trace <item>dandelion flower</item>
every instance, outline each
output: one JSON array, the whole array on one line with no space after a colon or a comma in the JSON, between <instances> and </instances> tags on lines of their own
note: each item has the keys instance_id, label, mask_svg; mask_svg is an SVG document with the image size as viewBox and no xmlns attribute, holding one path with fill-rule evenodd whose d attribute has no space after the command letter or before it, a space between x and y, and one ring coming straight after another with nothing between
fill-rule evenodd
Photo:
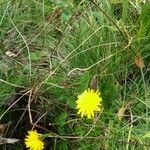
<instances>
[{"instance_id":1,"label":"dandelion flower","mask_svg":"<svg viewBox=\"0 0 150 150\"><path fill-rule=\"evenodd\" d=\"M94 112L97 111L97 112L101 111L102 103L101 105L102 99L102 97L100 97L100 93L97 89L97 91L95 91L92 89L88 89L86 90L80 95L78 95L78 100L76 101L77 105L77 107L75 108L79 109L78 114L81 114L81 117L87 116L87 118L91 119L89 118L94 117Z\"/></svg>"},{"instance_id":2,"label":"dandelion flower","mask_svg":"<svg viewBox=\"0 0 150 150\"><path fill-rule=\"evenodd\" d=\"M44 144L42 140L41 141L41 137L39 133L38 134L36 130L32 131L33 130L29 131L28 130L28 134L25 139L25 144L28 149L29 147L29 150L43 150L44 148Z\"/></svg>"}]
</instances>

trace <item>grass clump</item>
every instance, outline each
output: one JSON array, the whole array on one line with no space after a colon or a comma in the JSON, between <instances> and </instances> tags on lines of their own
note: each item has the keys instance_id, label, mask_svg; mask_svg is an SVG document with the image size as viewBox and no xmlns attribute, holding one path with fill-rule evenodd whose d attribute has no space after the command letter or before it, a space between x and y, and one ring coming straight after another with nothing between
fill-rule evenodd
<instances>
[{"instance_id":1,"label":"grass clump","mask_svg":"<svg viewBox=\"0 0 150 150\"><path fill-rule=\"evenodd\" d=\"M36 1L29 1L25 0L11 1L0 1L0 101L1 123L2 129L0 129L2 138L12 138L19 139L19 142L9 145L7 140L1 145L1 149L25 149L24 140L28 131L35 129L39 133L44 137L44 147L47 149L69 150L67 149L83 149L87 150L96 149L135 149L144 150L149 148L149 137L144 136L150 130L149 119L150 98L149 81L149 59L150 21L149 17L150 3L147 1L72 1L67 0L57 1L50 0ZM90 86L91 78L96 75L97 79L97 87L101 93L103 101L103 111L94 115L94 119L90 119L82 118L77 114L76 105L77 96Z\"/></svg>"}]
</instances>

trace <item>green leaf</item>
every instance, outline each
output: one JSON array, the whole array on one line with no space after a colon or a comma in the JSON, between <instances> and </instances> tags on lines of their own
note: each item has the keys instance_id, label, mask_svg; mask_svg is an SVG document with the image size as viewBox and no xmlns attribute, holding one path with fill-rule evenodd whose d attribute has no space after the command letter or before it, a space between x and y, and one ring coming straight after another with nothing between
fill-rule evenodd
<instances>
[{"instance_id":1,"label":"green leaf","mask_svg":"<svg viewBox=\"0 0 150 150\"><path fill-rule=\"evenodd\" d=\"M150 131L146 133L143 137L146 138L150 138Z\"/></svg>"},{"instance_id":2,"label":"green leaf","mask_svg":"<svg viewBox=\"0 0 150 150\"><path fill-rule=\"evenodd\" d=\"M34 51L36 52L31 52L30 55L31 60L36 61L40 60L42 56L41 52L39 51Z\"/></svg>"},{"instance_id":3,"label":"green leaf","mask_svg":"<svg viewBox=\"0 0 150 150\"><path fill-rule=\"evenodd\" d=\"M66 141L64 141L62 142L57 145L57 149L60 150L68 150L69 149L68 144Z\"/></svg>"},{"instance_id":4,"label":"green leaf","mask_svg":"<svg viewBox=\"0 0 150 150\"><path fill-rule=\"evenodd\" d=\"M55 122L60 126L64 126L64 125L66 122L68 116L67 113L63 112L65 113L63 113L56 118Z\"/></svg>"},{"instance_id":5,"label":"green leaf","mask_svg":"<svg viewBox=\"0 0 150 150\"><path fill-rule=\"evenodd\" d=\"M0 71L6 75L7 77L8 72L10 69L8 64L3 61L0 61L0 65L1 63L0 67Z\"/></svg>"},{"instance_id":6,"label":"green leaf","mask_svg":"<svg viewBox=\"0 0 150 150\"><path fill-rule=\"evenodd\" d=\"M69 106L74 109L76 108L76 101L72 99L69 101L67 102L69 102Z\"/></svg>"}]
</instances>

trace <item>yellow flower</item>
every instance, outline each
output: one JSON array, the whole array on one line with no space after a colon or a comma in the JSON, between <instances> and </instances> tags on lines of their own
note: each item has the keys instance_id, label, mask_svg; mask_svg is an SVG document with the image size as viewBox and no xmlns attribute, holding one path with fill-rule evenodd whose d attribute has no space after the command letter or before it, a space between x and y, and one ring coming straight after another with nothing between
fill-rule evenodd
<instances>
[{"instance_id":1,"label":"yellow flower","mask_svg":"<svg viewBox=\"0 0 150 150\"><path fill-rule=\"evenodd\" d=\"M87 116L87 118L91 119L89 118L94 117L94 111L98 111L98 112L100 111L102 106L101 101L102 103L102 97L100 97L100 92L98 91L99 90L95 91L92 89L88 89L86 90L80 95L78 95L78 100L75 102L77 103L77 107L75 108L79 109L78 114L81 114L81 117Z\"/></svg>"},{"instance_id":2,"label":"yellow flower","mask_svg":"<svg viewBox=\"0 0 150 150\"><path fill-rule=\"evenodd\" d=\"M32 131L33 130L29 131L28 130L28 134L25 139L25 144L28 149L29 147L29 150L43 150L44 148L44 144L42 140L41 141L41 137L39 133L38 134L36 130Z\"/></svg>"}]
</instances>

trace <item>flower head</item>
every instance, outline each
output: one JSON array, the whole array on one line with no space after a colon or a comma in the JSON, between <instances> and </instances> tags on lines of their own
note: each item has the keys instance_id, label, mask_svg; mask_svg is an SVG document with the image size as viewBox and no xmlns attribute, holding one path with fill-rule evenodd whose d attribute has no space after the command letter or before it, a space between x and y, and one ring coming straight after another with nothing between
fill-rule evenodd
<instances>
[{"instance_id":1,"label":"flower head","mask_svg":"<svg viewBox=\"0 0 150 150\"><path fill-rule=\"evenodd\" d=\"M92 89L88 89L86 90L80 95L78 95L78 100L76 101L77 105L77 107L75 108L79 109L78 114L81 114L81 117L86 116L87 116L87 118L95 117L94 116L94 112L97 111L99 112L101 109L102 103L101 105L102 99L102 97L100 97L100 93L97 89L97 91L95 91Z\"/></svg>"},{"instance_id":2,"label":"flower head","mask_svg":"<svg viewBox=\"0 0 150 150\"><path fill-rule=\"evenodd\" d=\"M43 150L44 148L44 144L42 140L41 141L41 137L39 133L38 134L36 130L32 131L33 130L29 131L28 130L28 134L25 139L25 143L26 147L30 149L31 150Z\"/></svg>"}]
</instances>

